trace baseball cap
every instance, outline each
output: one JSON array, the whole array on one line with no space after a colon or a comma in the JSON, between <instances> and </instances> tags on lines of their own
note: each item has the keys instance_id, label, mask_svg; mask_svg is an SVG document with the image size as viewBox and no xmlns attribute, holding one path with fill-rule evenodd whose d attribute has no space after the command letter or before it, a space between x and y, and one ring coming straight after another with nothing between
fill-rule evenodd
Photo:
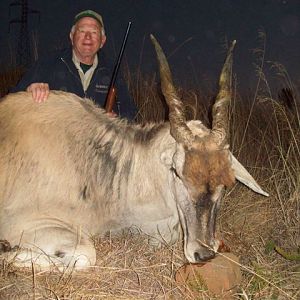
<instances>
[{"instance_id":1,"label":"baseball cap","mask_svg":"<svg viewBox=\"0 0 300 300\"><path fill-rule=\"evenodd\" d=\"M85 17L89 17L93 18L98 21L104 31L104 25L103 20L101 15L92 10L86 10L79 13L75 16L74 21L73 23L76 24L80 19Z\"/></svg>"}]
</instances>

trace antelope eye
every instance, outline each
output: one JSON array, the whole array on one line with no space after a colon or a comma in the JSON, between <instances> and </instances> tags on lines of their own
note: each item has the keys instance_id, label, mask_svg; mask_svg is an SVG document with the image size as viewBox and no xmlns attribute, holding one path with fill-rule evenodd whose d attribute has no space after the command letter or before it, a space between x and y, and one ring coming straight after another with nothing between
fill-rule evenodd
<instances>
[{"instance_id":1,"label":"antelope eye","mask_svg":"<svg viewBox=\"0 0 300 300\"><path fill-rule=\"evenodd\" d=\"M171 166L170 171L175 174L176 177L180 178L180 177L177 172L177 171L173 166L172 168Z\"/></svg>"}]
</instances>

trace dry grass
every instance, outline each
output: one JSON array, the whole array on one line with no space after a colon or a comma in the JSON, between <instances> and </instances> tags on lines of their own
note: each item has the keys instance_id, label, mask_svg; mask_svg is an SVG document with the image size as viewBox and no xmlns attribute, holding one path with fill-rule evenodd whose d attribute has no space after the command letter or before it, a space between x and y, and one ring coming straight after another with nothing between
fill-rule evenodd
<instances>
[{"instance_id":1,"label":"dry grass","mask_svg":"<svg viewBox=\"0 0 300 300\"><path fill-rule=\"evenodd\" d=\"M19 79L22 75L24 73L24 69L20 68L14 68L8 69L2 66L1 65L0 82L0 97L2 97L7 94L10 88L14 86L15 86Z\"/></svg>"},{"instance_id":2,"label":"dry grass","mask_svg":"<svg viewBox=\"0 0 300 300\"><path fill-rule=\"evenodd\" d=\"M46 273L30 270L24 270L16 269L10 265L3 265L2 269L0 299L154 299L159 295L164 298L168 298L172 295L178 299L183 297L179 286L178 288L173 280L175 271L183 262L178 254L182 251L174 246L170 248L166 246L159 250L154 251L150 249L142 236L137 236L125 235L122 237L112 239L108 238L95 241L98 255L97 260L97 266L85 272L59 272L54 270L50 273Z\"/></svg>"},{"instance_id":3,"label":"dry grass","mask_svg":"<svg viewBox=\"0 0 300 300\"><path fill-rule=\"evenodd\" d=\"M235 296L236 299L300 299L300 271L299 262L288 260L268 246L271 241L289 252L299 252L300 238L300 144L299 91L288 81L288 86L294 94L292 109L285 105L282 95L279 100L272 96L261 68L257 89L249 99L242 99L235 93L231 114L231 140L233 152L269 194L268 198L255 194L240 184L228 192L223 202L219 219L219 233L233 252L240 257L243 274L243 282ZM151 249L142 235L133 236L124 234L123 237L96 239L95 244L97 251L97 266L85 272L59 272L54 270L47 273L32 269L21 270L3 261L0 270L0 299L178 299L194 299L193 294L175 282L174 275L177 269L185 262L181 241L171 247L166 246L157 250ZM158 92L157 78L154 76L145 80L130 80L131 89L140 108L139 121L163 121L167 115L162 97ZM189 91L179 90L185 102L189 118L200 118L209 125L208 113L212 95L201 95L201 91ZM198 299L215 299L203 290Z\"/></svg>"}]
</instances>

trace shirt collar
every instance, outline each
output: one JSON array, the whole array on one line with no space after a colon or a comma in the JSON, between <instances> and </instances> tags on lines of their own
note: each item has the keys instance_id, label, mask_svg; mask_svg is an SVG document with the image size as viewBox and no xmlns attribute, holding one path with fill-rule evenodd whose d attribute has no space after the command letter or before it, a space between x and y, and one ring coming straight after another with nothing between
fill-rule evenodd
<instances>
[{"instance_id":1,"label":"shirt collar","mask_svg":"<svg viewBox=\"0 0 300 300\"><path fill-rule=\"evenodd\" d=\"M76 55L74 50L72 50L72 59L75 65L78 70L81 70L80 63L80 62ZM95 55L95 57L92 65L92 69L95 69L97 67L98 63L98 55Z\"/></svg>"}]
</instances>

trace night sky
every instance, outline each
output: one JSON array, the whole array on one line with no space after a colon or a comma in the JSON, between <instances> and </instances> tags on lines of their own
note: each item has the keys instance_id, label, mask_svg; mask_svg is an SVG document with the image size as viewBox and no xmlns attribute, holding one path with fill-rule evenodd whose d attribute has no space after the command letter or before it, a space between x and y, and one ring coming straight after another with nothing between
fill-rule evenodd
<instances>
[{"instance_id":1,"label":"night sky","mask_svg":"<svg viewBox=\"0 0 300 300\"><path fill-rule=\"evenodd\" d=\"M31 9L40 11L40 22L37 14L29 14L29 29L30 37L34 36L40 56L46 55L50 51L68 45L68 37L74 15L83 9L93 9L103 15L108 41L104 50L111 53L114 60L119 49L128 21L133 22L126 51L126 59L131 70L136 70L140 68L142 72L150 73L156 70L155 56L148 34L153 33L158 39L166 53L176 81L183 85L197 86L207 86L215 84L220 69L225 55L224 44L226 40L237 39L237 44L234 56L234 70L237 75L239 85L243 88L252 88L255 84L255 55L253 50L263 46L258 33L264 31L266 39L266 49L265 53L266 71L271 82L275 77L275 72L270 71L270 64L266 61L272 61L283 63L292 79L299 86L300 80L300 0L168 0L104 0L100 1L58 0L49 1L37 0L28 0ZM20 9L17 5L10 8L10 4L19 0L1 0L0 4L1 24L0 38L1 54L1 66L7 67L13 65L16 37L19 31L20 25L16 24L9 25L10 21L19 17Z\"/></svg>"}]
</instances>

